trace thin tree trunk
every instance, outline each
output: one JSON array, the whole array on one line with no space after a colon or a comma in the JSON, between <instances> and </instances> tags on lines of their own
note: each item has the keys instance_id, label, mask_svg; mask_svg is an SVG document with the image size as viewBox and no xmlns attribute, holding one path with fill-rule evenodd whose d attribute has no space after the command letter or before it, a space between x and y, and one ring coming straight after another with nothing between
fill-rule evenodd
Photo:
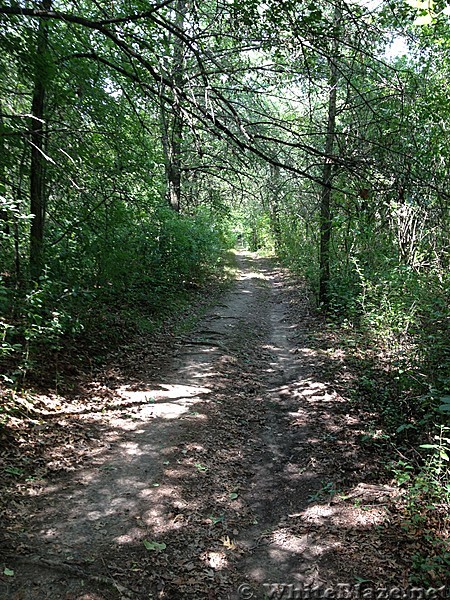
<instances>
[{"instance_id":1,"label":"thin tree trunk","mask_svg":"<svg viewBox=\"0 0 450 600\"><path fill-rule=\"evenodd\" d=\"M4 125L3 119L1 115L2 111L1 100L0 103L0 194L6 198L6 166L5 162L6 152L5 136L3 134L5 130ZM0 220L1 224L0 227L2 231L6 234L10 234L10 229L8 215L8 211L4 208L0 208Z\"/></svg>"},{"instance_id":2,"label":"thin tree trunk","mask_svg":"<svg viewBox=\"0 0 450 600\"><path fill-rule=\"evenodd\" d=\"M182 140L183 132L183 120L180 93L183 88L184 72L184 50L183 43L178 37L174 37L173 42L172 78L173 84L173 103L171 107L171 115L167 115L167 109L162 102L161 109L162 142L165 159L165 168L167 187L167 199L170 207L179 213L181 206ZM175 19L175 26L181 32L184 28L187 8L185 0L176 0L174 8L176 14Z\"/></svg>"},{"instance_id":3,"label":"thin tree trunk","mask_svg":"<svg viewBox=\"0 0 450 600\"><path fill-rule=\"evenodd\" d=\"M276 251L278 251L281 246L281 237L280 210L279 193L280 195L280 170L279 166L270 165L271 181L269 203L270 217L271 227L274 238Z\"/></svg>"},{"instance_id":4,"label":"thin tree trunk","mask_svg":"<svg viewBox=\"0 0 450 600\"><path fill-rule=\"evenodd\" d=\"M332 225L332 212L331 207L333 171L333 154L335 137L338 75L337 61L339 45L338 32L341 19L341 10L338 2L335 8L333 28L335 33L332 45L332 52L328 62L330 71L329 80L328 117L325 145L325 161L323 166L320 217L320 246L319 255L320 261L319 300L326 308L329 304L330 262L330 249Z\"/></svg>"},{"instance_id":5,"label":"thin tree trunk","mask_svg":"<svg viewBox=\"0 0 450 600\"><path fill-rule=\"evenodd\" d=\"M46 86L46 74L39 71L39 62L46 53L48 48L48 23L44 18L39 21L38 38L36 52L35 80L32 100L30 132L31 150L30 183L30 212L32 216L30 235L30 274L33 279L37 279L42 272L43 262L43 249L45 214L46 205L45 198L45 170L44 149L45 127L44 121ZM51 10L52 0L42 0L42 10Z\"/></svg>"}]
</instances>

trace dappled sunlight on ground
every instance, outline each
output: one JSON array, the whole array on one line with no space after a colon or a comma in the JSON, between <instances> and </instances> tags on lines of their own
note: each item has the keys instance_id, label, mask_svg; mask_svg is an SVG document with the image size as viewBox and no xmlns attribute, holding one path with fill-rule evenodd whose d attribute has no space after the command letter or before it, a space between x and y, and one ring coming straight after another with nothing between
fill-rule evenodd
<instances>
[{"instance_id":1,"label":"dappled sunlight on ground","mask_svg":"<svg viewBox=\"0 0 450 600\"><path fill-rule=\"evenodd\" d=\"M120 395L131 400L138 401L154 401L168 398L169 399L183 399L197 396L201 394L205 394L210 393L211 390L207 388L189 385L175 384L167 384L161 383L158 387L163 389L156 389L144 391L138 390L137 391L133 390L131 386L120 386L117 390Z\"/></svg>"},{"instance_id":2,"label":"dappled sunlight on ground","mask_svg":"<svg viewBox=\"0 0 450 600\"><path fill-rule=\"evenodd\" d=\"M117 389L119 396L133 405L147 404L134 413L132 418L145 420L149 418L154 418L159 417L169 419L177 418L189 412L195 404L204 400L203 396L212 392L207 388L198 386L175 384L160 384L160 389L136 390L130 389L129 386L122 386Z\"/></svg>"},{"instance_id":3,"label":"dappled sunlight on ground","mask_svg":"<svg viewBox=\"0 0 450 600\"><path fill-rule=\"evenodd\" d=\"M379 525L390 532L387 505L392 489L377 483L375 466L357 440L365 425L327 375L329 362L340 364L344 358L341 352L320 353L307 339L304 313L292 316L288 287L281 272L247 254L237 287L205 315L195 332L179 339L170 367L152 376L128 379L115 373L108 385L98 377L89 390L102 401L92 406L85 398L76 400L70 423L90 432L83 464L71 466L68 473L46 475L50 481L36 479L28 488L33 501L33 515L20 530L25 549L60 563L82 566L86 583L99 573L108 580L133 589L138 599L150 597L219 600L233 598L239 582L249 580L257 585L274 580L310 584L337 581L341 576L360 577L381 573L384 557L377 554L373 567L365 565L364 546L378 548ZM68 578L77 586L81 574L68 571L63 582L49 573L57 592L63 590ZM403 575L402 566L383 567L389 576ZM47 599L46 595L31 595L24 600ZM72 452L83 438L72 439ZM117 598L106 594L99 598Z\"/></svg>"},{"instance_id":4,"label":"dappled sunlight on ground","mask_svg":"<svg viewBox=\"0 0 450 600\"><path fill-rule=\"evenodd\" d=\"M363 508L359 508L358 506L342 504L333 506L329 504L315 504L308 508L301 514L294 516L312 524L338 526L347 529L356 527L365 528L371 527L375 525L380 525L386 521L387 514L385 509L368 505Z\"/></svg>"},{"instance_id":5,"label":"dappled sunlight on ground","mask_svg":"<svg viewBox=\"0 0 450 600\"><path fill-rule=\"evenodd\" d=\"M254 279L259 280L268 280L272 279L272 277L261 272L244 272L246 273L241 273L239 276L239 280L241 281ZM248 292L251 290L246 290L244 291Z\"/></svg>"}]
</instances>

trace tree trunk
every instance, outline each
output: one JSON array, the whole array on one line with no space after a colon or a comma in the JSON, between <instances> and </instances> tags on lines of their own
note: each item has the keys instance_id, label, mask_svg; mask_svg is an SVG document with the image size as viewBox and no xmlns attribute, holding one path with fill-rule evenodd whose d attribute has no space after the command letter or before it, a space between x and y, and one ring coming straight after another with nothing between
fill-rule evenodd
<instances>
[{"instance_id":1,"label":"tree trunk","mask_svg":"<svg viewBox=\"0 0 450 600\"><path fill-rule=\"evenodd\" d=\"M172 92L173 101L170 110L170 116L162 100L161 105L162 142L165 160L165 169L167 188L167 199L170 207L179 213L181 206L182 140L183 132L183 122L180 92L183 88L184 72L184 49L182 40L174 36L173 43L173 54L171 67L173 87ZM176 0L174 8L175 12L175 27L181 32L184 28L187 8L185 0Z\"/></svg>"},{"instance_id":2,"label":"tree trunk","mask_svg":"<svg viewBox=\"0 0 450 600\"><path fill-rule=\"evenodd\" d=\"M46 19L41 19L39 23L35 68L35 77L32 101L30 125L31 156L30 177L30 212L32 216L30 235L30 276L35 280L41 275L43 264L43 252L44 228L46 204L45 197L45 170L44 149L45 127L44 119L45 109L46 81L46 73L42 71L40 62L47 52L48 46L48 23ZM42 0L42 10L51 10L52 0Z\"/></svg>"},{"instance_id":3,"label":"tree trunk","mask_svg":"<svg viewBox=\"0 0 450 600\"><path fill-rule=\"evenodd\" d=\"M6 198L6 166L5 162L6 152L5 136L4 135L5 129L3 119L1 115L2 111L2 106L0 101L0 194ZM0 228L6 235L10 233L8 214L6 207L0 207Z\"/></svg>"},{"instance_id":4,"label":"tree trunk","mask_svg":"<svg viewBox=\"0 0 450 600\"><path fill-rule=\"evenodd\" d=\"M279 216L280 208L279 196L280 192L280 170L279 166L270 165L270 170L271 180L269 202L270 217L271 227L275 243L275 248L278 252L281 247L281 240L282 236L281 233L280 214Z\"/></svg>"},{"instance_id":5,"label":"tree trunk","mask_svg":"<svg viewBox=\"0 0 450 600\"><path fill-rule=\"evenodd\" d=\"M333 154L336 124L338 71L337 64L339 43L338 34L341 17L341 10L338 2L335 8L333 25L334 35L331 56L329 60L329 81L328 116L325 145L325 159L323 167L320 213L320 239L319 260L320 264L319 289L319 300L326 308L329 304L330 260L330 250L332 223L332 212L331 207L333 171Z\"/></svg>"}]
</instances>

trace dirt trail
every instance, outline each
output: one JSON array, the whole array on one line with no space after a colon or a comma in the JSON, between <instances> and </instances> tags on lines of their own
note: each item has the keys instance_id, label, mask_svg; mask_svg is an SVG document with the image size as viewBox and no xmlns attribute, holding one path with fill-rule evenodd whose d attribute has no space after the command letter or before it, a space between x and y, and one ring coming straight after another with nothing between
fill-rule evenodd
<instances>
[{"instance_id":1,"label":"dirt trail","mask_svg":"<svg viewBox=\"0 0 450 600\"><path fill-rule=\"evenodd\" d=\"M360 578L405 584L406 568L384 549L382 541L396 534L379 528L387 523L386 498L393 490L377 484L375 462L354 442L363 426L326 377L328 358L311 347L308 305L298 296L301 292L273 262L240 253L237 284L204 317L193 332L176 340L174 358L158 376L150 372L139 380L120 380L111 388L118 406L96 416L81 414L76 422L92 430L95 441L88 464L82 463L77 471L32 484L19 530L3 562L15 575L0 581L0 598L23 600L107 600L119 598L217 599L264 598L274 581L297 586L355 584Z\"/></svg>"}]
</instances>

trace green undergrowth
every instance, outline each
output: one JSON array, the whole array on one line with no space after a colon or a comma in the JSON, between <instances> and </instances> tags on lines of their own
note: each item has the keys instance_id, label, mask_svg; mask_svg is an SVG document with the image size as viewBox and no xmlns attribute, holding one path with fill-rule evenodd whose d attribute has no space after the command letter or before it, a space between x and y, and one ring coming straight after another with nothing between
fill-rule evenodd
<instances>
[{"instance_id":1,"label":"green undergrowth","mask_svg":"<svg viewBox=\"0 0 450 600\"><path fill-rule=\"evenodd\" d=\"M147 244L148 264L131 264L127 251L134 252L118 245L110 250L112 258L105 255L101 262L101 280L98 269L94 269L90 280L88 260L83 265L83 277L75 270L71 280L62 280L55 268L48 267L37 283L31 285L13 286L4 278L0 283L1 336L0 369L3 389L13 391L13 395L36 387L54 389L58 387L57 378L64 378L65 374L101 365L106 358L131 340L167 331L167 336L189 330L212 300L229 285L234 276L235 262L234 255L227 250L231 242L204 214L194 219L165 213L165 240L152 238L154 253ZM3 400L0 409L4 417L14 406Z\"/></svg>"}]
</instances>

